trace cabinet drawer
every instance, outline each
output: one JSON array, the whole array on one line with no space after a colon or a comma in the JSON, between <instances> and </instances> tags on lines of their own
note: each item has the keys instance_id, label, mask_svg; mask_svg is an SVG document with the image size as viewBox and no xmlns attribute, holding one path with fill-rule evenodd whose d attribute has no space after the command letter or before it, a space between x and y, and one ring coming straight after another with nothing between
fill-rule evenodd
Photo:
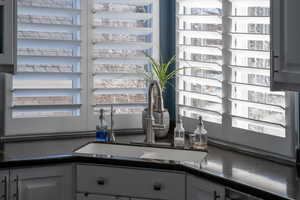
<instances>
[{"instance_id":1,"label":"cabinet drawer","mask_svg":"<svg viewBox=\"0 0 300 200\"><path fill-rule=\"evenodd\" d=\"M154 199L179 200L185 200L185 174L179 173L172 173L161 171L153 171L141 169L126 168L122 168L106 166L77 165L77 192L86 192L113 195L120 195L124 196L148 198Z\"/></svg>"}]
</instances>

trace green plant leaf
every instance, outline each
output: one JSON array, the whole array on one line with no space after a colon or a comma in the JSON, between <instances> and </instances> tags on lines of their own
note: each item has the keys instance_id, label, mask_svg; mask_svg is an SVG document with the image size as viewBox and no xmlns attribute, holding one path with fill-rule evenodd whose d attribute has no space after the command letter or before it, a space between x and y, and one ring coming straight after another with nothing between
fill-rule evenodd
<instances>
[{"instance_id":1,"label":"green plant leaf","mask_svg":"<svg viewBox=\"0 0 300 200\"><path fill-rule=\"evenodd\" d=\"M145 56L149 59L149 64L151 65L152 69L152 74L154 74L159 82L162 89L164 90L167 84L168 84L168 80L172 79L179 71L187 68L188 67L173 69L175 70L170 71L170 66L174 63L176 62L176 56L174 56L166 63L161 62L163 61L162 58L160 63L156 61L155 60L155 59L144 52Z\"/></svg>"},{"instance_id":2,"label":"green plant leaf","mask_svg":"<svg viewBox=\"0 0 300 200\"><path fill-rule=\"evenodd\" d=\"M182 68L177 68L173 70L175 71L170 72L167 77L168 80L172 79L179 71L189 68L190 67L184 67Z\"/></svg>"},{"instance_id":3,"label":"green plant leaf","mask_svg":"<svg viewBox=\"0 0 300 200\"><path fill-rule=\"evenodd\" d=\"M176 55L174 55L169 61L166 65L166 67L165 71L167 72L169 68L172 64L176 62Z\"/></svg>"}]
</instances>

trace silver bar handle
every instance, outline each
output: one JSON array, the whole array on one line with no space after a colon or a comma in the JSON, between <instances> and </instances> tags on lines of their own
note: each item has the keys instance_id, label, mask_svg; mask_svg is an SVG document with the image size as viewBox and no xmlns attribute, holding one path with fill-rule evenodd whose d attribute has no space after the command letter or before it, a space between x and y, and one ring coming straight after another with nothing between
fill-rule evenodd
<instances>
[{"instance_id":1,"label":"silver bar handle","mask_svg":"<svg viewBox=\"0 0 300 200\"><path fill-rule=\"evenodd\" d=\"M15 199L18 200L19 200L19 178L17 175L16 178L14 180L16 184L16 193L14 195Z\"/></svg>"},{"instance_id":2,"label":"silver bar handle","mask_svg":"<svg viewBox=\"0 0 300 200\"><path fill-rule=\"evenodd\" d=\"M4 194L0 197L6 200L8 200L8 195L7 197L8 193L8 187L7 176L5 176L3 180L1 182L3 183L4 187Z\"/></svg>"},{"instance_id":3,"label":"silver bar handle","mask_svg":"<svg viewBox=\"0 0 300 200\"><path fill-rule=\"evenodd\" d=\"M217 200L221 198L221 196L217 194L217 191L214 191L214 200Z\"/></svg>"}]
</instances>

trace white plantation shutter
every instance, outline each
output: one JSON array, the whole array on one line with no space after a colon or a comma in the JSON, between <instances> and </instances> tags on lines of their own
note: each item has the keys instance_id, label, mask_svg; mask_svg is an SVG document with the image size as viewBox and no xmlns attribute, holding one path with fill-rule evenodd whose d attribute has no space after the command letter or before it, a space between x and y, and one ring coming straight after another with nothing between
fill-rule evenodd
<instances>
[{"instance_id":1,"label":"white plantation shutter","mask_svg":"<svg viewBox=\"0 0 300 200\"><path fill-rule=\"evenodd\" d=\"M177 1L177 51L178 67L186 67L186 69L181 71L179 76L177 85L178 93L178 103L180 106L180 111L183 116L195 118L200 114L208 121L216 123L221 123L223 110L222 107L222 66L223 62L222 57L222 4L220 1L215 0L211 1Z\"/></svg>"},{"instance_id":2,"label":"white plantation shutter","mask_svg":"<svg viewBox=\"0 0 300 200\"><path fill-rule=\"evenodd\" d=\"M146 104L147 84L144 73L150 70L147 59L145 57L144 52L158 59L159 41L159 25L158 21L159 13L159 1L153 0L92 0L89 6L89 24L92 30L89 33L89 60L90 64L89 71L90 96L89 119L89 127L94 128L96 116L101 108L108 108L112 103L116 112L116 119L115 129L124 128L141 128L142 120L141 114Z\"/></svg>"},{"instance_id":3,"label":"white plantation shutter","mask_svg":"<svg viewBox=\"0 0 300 200\"><path fill-rule=\"evenodd\" d=\"M8 135L13 134L44 133L61 131L61 132L81 130L85 130L87 126L83 123L86 116L86 104L85 96L87 95L85 85L85 49L84 45L85 41L85 29L84 24L85 18L82 13L85 6L80 0L18 0L17 17L18 24L17 27L18 31L17 52L17 73L7 80L7 83L10 87L6 100L12 104L7 106L6 119L6 131Z\"/></svg>"},{"instance_id":4,"label":"white plantation shutter","mask_svg":"<svg viewBox=\"0 0 300 200\"><path fill-rule=\"evenodd\" d=\"M6 109L6 135L23 134L95 130L97 117L100 108L108 108L110 104L114 104L116 111L116 128L141 128L141 111L145 106L146 100L145 96L147 84L144 80L143 72L151 70L143 52L158 58L159 40L159 2L152 0L24 0L18 0L18 37L17 74L7 78L6 102L12 102Z\"/></svg>"},{"instance_id":5,"label":"white plantation shutter","mask_svg":"<svg viewBox=\"0 0 300 200\"><path fill-rule=\"evenodd\" d=\"M195 120L199 115L203 116L212 138L223 140L286 156L293 157L294 151L292 143L293 139L293 96L284 92L270 92L270 53L271 49L270 38L270 0L264 0L188 0L177 0L177 43L178 67L188 67L178 76L177 97L177 103L180 109L180 114L186 117L186 123L189 129L194 126Z\"/></svg>"}]
</instances>

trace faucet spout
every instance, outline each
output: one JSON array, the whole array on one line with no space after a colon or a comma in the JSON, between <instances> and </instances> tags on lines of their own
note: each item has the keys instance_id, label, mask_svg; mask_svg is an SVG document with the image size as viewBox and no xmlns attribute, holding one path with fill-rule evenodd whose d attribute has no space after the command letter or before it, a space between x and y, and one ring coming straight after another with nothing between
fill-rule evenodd
<instances>
[{"instance_id":1,"label":"faucet spout","mask_svg":"<svg viewBox=\"0 0 300 200\"><path fill-rule=\"evenodd\" d=\"M154 130L157 129L163 129L164 127L164 121L163 123L164 114L163 116L164 110L164 105L163 100L162 89L158 81L154 80L149 84L148 97L148 111L146 121L146 142L149 144L154 144L155 142L155 135ZM158 110L156 110L160 115L159 124L155 124L154 114L154 107ZM154 100L153 102L154 96L154 89L156 89L157 101L155 101L156 105L154 105Z\"/></svg>"}]
</instances>

